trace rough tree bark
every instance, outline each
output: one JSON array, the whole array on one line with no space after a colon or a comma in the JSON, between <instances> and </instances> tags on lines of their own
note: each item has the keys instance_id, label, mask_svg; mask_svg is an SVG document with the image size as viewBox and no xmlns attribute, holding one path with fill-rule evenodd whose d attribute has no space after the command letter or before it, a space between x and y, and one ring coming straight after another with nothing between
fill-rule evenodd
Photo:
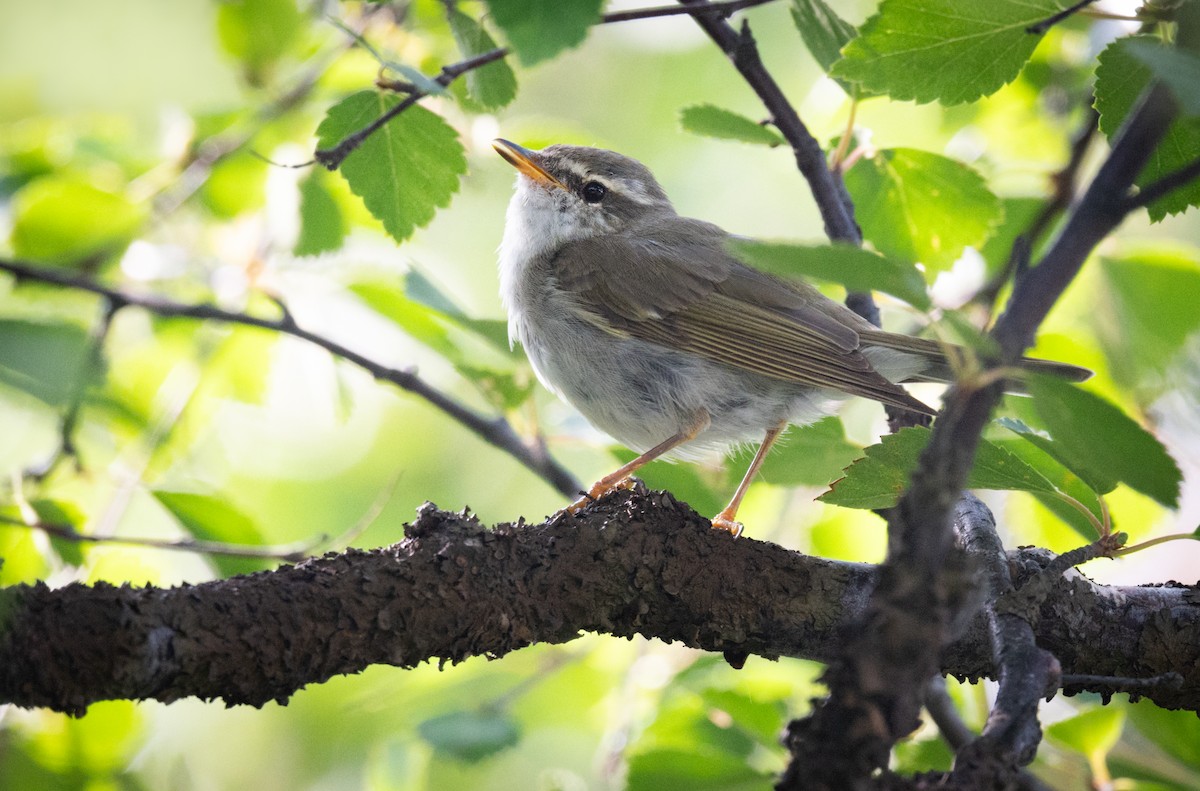
<instances>
[{"instance_id":1,"label":"rough tree bark","mask_svg":"<svg viewBox=\"0 0 1200 791\"><path fill-rule=\"evenodd\" d=\"M501 524L490 530L473 518L425 506L400 543L374 551L352 550L253 575L169 589L72 584L54 591L42 584L0 590L0 701L82 714L90 703L115 698L170 701L190 696L258 706L273 699L282 702L303 686L380 663L408 667L430 660L455 663L473 655L496 657L537 642L563 643L588 630L626 638L637 634L737 656L830 658L840 649L846 628L860 619L875 581L877 567L815 558L752 539L733 540L665 492L617 492L575 517L560 516L540 524ZM1034 618L1038 643L1059 657L1065 674L1152 679L1138 692L1164 707L1200 711L1200 599L1195 588L1181 586L1105 587L1071 571L1055 580ZM993 664L986 620L978 616L942 654L941 671L968 679L991 675ZM1010 571L1018 586L1036 577L1053 559L1045 550L1027 549L1009 554ZM1084 679L1067 691L1116 692L1101 679ZM1154 681L1172 671L1183 678Z\"/></svg>"}]
</instances>

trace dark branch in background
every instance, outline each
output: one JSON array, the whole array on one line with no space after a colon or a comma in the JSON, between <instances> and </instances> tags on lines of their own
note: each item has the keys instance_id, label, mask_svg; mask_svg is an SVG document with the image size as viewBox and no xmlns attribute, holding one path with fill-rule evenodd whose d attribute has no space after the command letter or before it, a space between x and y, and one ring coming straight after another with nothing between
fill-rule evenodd
<instances>
[{"instance_id":1,"label":"dark branch in background","mask_svg":"<svg viewBox=\"0 0 1200 791\"><path fill-rule=\"evenodd\" d=\"M727 56L770 113L772 122L792 148L798 168L810 186L830 239L860 245L862 238L843 187L828 167L822 147L805 125L761 60L753 37L746 23L739 33L725 20L709 15L696 15L695 21ZM703 0L679 0L687 9L713 8Z\"/></svg>"},{"instance_id":2,"label":"dark branch in background","mask_svg":"<svg viewBox=\"0 0 1200 791\"><path fill-rule=\"evenodd\" d=\"M782 788L844 787L863 781L883 764L893 743L914 727L928 677L934 670L955 615L956 569L951 566L951 512L961 493L982 429L1002 395L1002 382L977 387L968 382L952 386L910 485L889 519L889 553L864 623L826 674L831 694L808 720L792 723L789 742L793 755ZM1166 131L1175 109L1168 93L1157 85L1147 91L1115 140L1109 156L1039 264L1018 278L1008 308L992 332L1002 352L992 367L1010 365L1032 342L1039 326L1096 245L1124 219L1130 187ZM999 648L1012 651L1015 672L1038 674L1043 656L1005 626ZM1025 759L1025 745L1033 735L1026 729L1002 736L987 758L998 768L1010 758ZM1037 705L1018 684L1004 704L1007 714L1023 718L1026 707ZM1065 665L1070 646L1058 648L1041 643ZM828 755L857 756L845 762L828 762Z\"/></svg>"},{"instance_id":3,"label":"dark branch in background","mask_svg":"<svg viewBox=\"0 0 1200 791\"><path fill-rule=\"evenodd\" d=\"M1175 113L1174 102L1166 88L1156 83L1147 90L1112 144L1112 151L1060 233L1037 266L1031 269L1015 283L1008 307L991 334L1001 345L1005 364L1009 364L1033 344L1035 333L1049 311L1075 276L1095 246L1118 226L1132 209L1127 197L1135 179L1166 132Z\"/></svg>"},{"instance_id":4,"label":"dark branch in background","mask_svg":"<svg viewBox=\"0 0 1200 791\"><path fill-rule=\"evenodd\" d=\"M0 589L5 628L0 631L0 701L81 714L91 703L107 699L221 698L229 705L284 701L301 687L378 663L407 667L431 660L457 662L471 656L497 657L533 643L564 643L588 631L628 637L638 634L712 651L826 660L837 652L845 630L862 616L877 569L873 566L824 560L748 538L733 539L665 492L617 491L573 517L555 517L542 524L485 526L468 517L424 507L403 541L389 548L332 554L279 570L169 589L72 584L54 591L42 584ZM1108 673L1158 676L1176 667L1190 668L1183 681L1137 690L1163 707L1200 710L1200 608L1194 587L1107 588L1078 577L1061 579L1044 603L1036 630L1038 642L1066 657L1063 665L1079 679L1097 675L1096 691L1109 694ZM976 679L993 673L987 625L979 618L945 652L942 671ZM1040 549L1010 554L1017 584L1040 571L1052 556Z\"/></svg>"},{"instance_id":5,"label":"dark branch in background","mask_svg":"<svg viewBox=\"0 0 1200 791\"><path fill-rule=\"evenodd\" d=\"M1044 234L1052 225L1070 206L1076 191L1076 183L1083 160L1098 130L1099 115L1093 105L1089 104L1084 122L1072 143L1067 163L1049 178L1052 189L1051 195L1029 226L1020 236L1020 242L1004 267L975 296L972 301L991 310L1005 285L1028 266L1030 251L1037 247Z\"/></svg>"},{"instance_id":6,"label":"dark branch in background","mask_svg":"<svg viewBox=\"0 0 1200 791\"><path fill-rule=\"evenodd\" d=\"M74 377L68 405L60 420L58 445L45 461L26 471L26 474L36 479L46 479L65 459L73 459L79 467L78 451L74 438L82 407L87 395L103 365L105 345L117 308L111 301L102 301L100 315L89 334L88 343Z\"/></svg>"},{"instance_id":7,"label":"dark branch in background","mask_svg":"<svg viewBox=\"0 0 1200 791\"><path fill-rule=\"evenodd\" d=\"M52 284L95 294L107 300L114 310L129 306L139 307L159 316L186 318L261 328L305 340L368 372L377 379L389 382L422 398L489 443L507 453L563 494L574 497L583 487L570 473L553 459L524 442L505 419L485 417L463 405L426 383L413 372L384 366L328 338L300 328L286 311L277 320L222 309L213 305L180 303L160 297L134 294L103 285L87 277L72 272L15 261L0 259L0 271L6 271L21 279Z\"/></svg>"},{"instance_id":8,"label":"dark branch in background","mask_svg":"<svg viewBox=\"0 0 1200 791\"><path fill-rule=\"evenodd\" d=\"M418 86L408 82L390 83L408 94L405 99L363 128L345 137L332 148L317 150L314 156L316 161L330 170L334 170L369 137L390 121L429 94ZM669 7L659 7L606 14L600 20L601 24L620 22L680 14L723 16L741 9L764 4L773 0L732 0L697 9ZM511 51L506 46L498 48L443 67L439 73L432 81L445 88L463 74L508 56Z\"/></svg>"}]
</instances>

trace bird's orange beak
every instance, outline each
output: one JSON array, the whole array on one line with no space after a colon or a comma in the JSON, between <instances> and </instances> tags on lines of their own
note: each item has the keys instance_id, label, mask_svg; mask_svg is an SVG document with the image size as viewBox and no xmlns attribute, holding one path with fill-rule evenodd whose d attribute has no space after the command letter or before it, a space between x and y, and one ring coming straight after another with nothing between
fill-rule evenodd
<instances>
[{"instance_id":1,"label":"bird's orange beak","mask_svg":"<svg viewBox=\"0 0 1200 791\"><path fill-rule=\"evenodd\" d=\"M497 153L522 174L540 183L566 189L564 184L545 170L537 161L542 157L537 153L504 139L495 139L492 144Z\"/></svg>"}]
</instances>

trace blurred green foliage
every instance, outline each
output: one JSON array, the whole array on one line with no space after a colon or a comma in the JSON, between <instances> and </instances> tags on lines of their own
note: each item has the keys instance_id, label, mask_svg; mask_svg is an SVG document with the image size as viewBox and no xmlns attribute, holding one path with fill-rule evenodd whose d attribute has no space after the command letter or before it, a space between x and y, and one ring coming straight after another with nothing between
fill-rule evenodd
<instances>
[{"instance_id":1,"label":"blurred green foliage","mask_svg":"<svg viewBox=\"0 0 1200 791\"><path fill-rule=\"evenodd\" d=\"M768 65L823 145L855 139L845 178L871 250L831 248L791 156L748 88L688 18L597 25L599 0L443 2L302 4L291 0L131 2L108 7L74 1L0 8L0 255L85 273L119 288L276 318L282 314L387 366L414 369L433 386L486 415L501 415L586 480L626 457L538 386L522 354L508 350L494 264L513 173L488 145L498 134L534 147L558 141L612 147L650 164L681 211L747 236L790 241L737 248L764 268L880 292L887 327L911 331L937 317L934 334L970 343L980 306L957 308L1008 263L1013 243L1043 207L1095 87L1102 133L1113 136L1147 79L1179 62L1128 46L1132 26L1078 17L1037 36L1022 30L1066 4L998 1L773 2L746 12ZM421 502L474 509L486 521L537 519L565 502L548 484L432 407L293 337L121 308L105 331L105 308L95 296L0 277L0 450L4 518L38 515L90 534L282 545L351 533L360 547L390 545ZM302 691L286 706L227 710L220 703L97 704L81 719L0 708L0 789L563 789L767 788L784 760L777 733L820 692L815 663L751 659L743 670L678 646L586 636L566 647L533 647L497 661L403 671L381 666ZM974 473L1012 542L1071 549L1105 516L1139 537L1194 527L1198 439L1200 241L1194 188L1165 199L1127 222L1052 314L1035 352L1096 369L1087 390L1008 400ZM829 504L852 494L859 509L892 503L926 435L916 430L885 438L876 406L852 403L837 417L788 432L741 510L751 536L841 559L878 562L886 542L878 516ZM1056 700L1046 711L1051 737L1033 771L1067 789L1105 772L1131 788L1200 788L1196 719L1149 706ZM88 581L169 585L264 567L263 560L210 558L114 544L76 544L0 523L0 583ZM732 490L751 451L739 448L725 464L651 464L644 479L713 514ZM299 166L404 99L371 86L381 76L435 92L376 133L334 173ZM1087 571L1126 582L1189 578L1200 555L1191 547ZM1194 107L1186 110L1142 184L1200 155ZM928 727L895 751L898 770L946 768L951 753ZM513 52L442 89L431 81L445 65L501 46ZM984 723L987 689L949 684L969 726ZM62 425L71 413L74 456L60 454ZM944 36L939 47L917 46L915 36Z\"/></svg>"}]
</instances>

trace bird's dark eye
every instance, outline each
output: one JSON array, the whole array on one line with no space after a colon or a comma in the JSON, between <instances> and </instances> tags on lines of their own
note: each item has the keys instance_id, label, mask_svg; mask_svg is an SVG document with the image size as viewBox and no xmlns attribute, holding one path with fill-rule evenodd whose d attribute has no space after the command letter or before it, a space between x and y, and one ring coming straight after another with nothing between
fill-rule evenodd
<instances>
[{"instance_id":1,"label":"bird's dark eye","mask_svg":"<svg viewBox=\"0 0 1200 791\"><path fill-rule=\"evenodd\" d=\"M602 184L596 181L589 181L583 186L582 195L585 201L592 204L598 203L603 200L609 190Z\"/></svg>"}]
</instances>

